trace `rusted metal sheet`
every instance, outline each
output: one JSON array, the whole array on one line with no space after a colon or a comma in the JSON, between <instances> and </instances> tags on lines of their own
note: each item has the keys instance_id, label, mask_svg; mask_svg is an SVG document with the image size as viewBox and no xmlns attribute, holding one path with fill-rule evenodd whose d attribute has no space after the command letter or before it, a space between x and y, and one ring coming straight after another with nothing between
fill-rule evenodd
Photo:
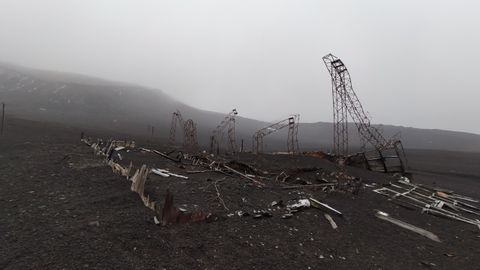
<instances>
[{"instance_id":1,"label":"rusted metal sheet","mask_svg":"<svg viewBox=\"0 0 480 270\"><path fill-rule=\"evenodd\" d=\"M160 223L164 226L171 224L179 224L194 223L198 222L209 221L213 214L200 211L196 212L184 212L175 207L173 198L173 194L167 189L164 205L162 210Z\"/></svg>"}]
</instances>

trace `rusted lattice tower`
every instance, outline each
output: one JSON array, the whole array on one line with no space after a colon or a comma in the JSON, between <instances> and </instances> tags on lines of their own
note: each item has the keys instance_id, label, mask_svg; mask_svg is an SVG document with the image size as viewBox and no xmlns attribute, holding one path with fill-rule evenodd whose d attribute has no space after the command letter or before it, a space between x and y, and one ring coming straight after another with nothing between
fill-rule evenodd
<instances>
[{"instance_id":1,"label":"rusted lattice tower","mask_svg":"<svg viewBox=\"0 0 480 270\"><path fill-rule=\"evenodd\" d=\"M194 123L192 119L188 119L184 124L184 145L187 150L192 151L196 151L198 148L197 133L196 124Z\"/></svg>"},{"instance_id":2,"label":"rusted lattice tower","mask_svg":"<svg viewBox=\"0 0 480 270\"><path fill-rule=\"evenodd\" d=\"M353 88L350 75L344 63L338 58L330 53L322 58L331 76L332 84L334 137L334 142L333 146L335 155L342 160L348 156L348 114L355 124L362 141L370 144L381 154L382 151L390 148L397 150L397 146L402 144L399 140L386 140L379 130L372 125L369 118L363 108Z\"/></svg>"},{"instance_id":3,"label":"rusted lattice tower","mask_svg":"<svg viewBox=\"0 0 480 270\"><path fill-rule=\"evenodd\" d=\"M227 152L234 154L238 152L237 148L235 130L235 118L238 113L236 109L234 109L229 113L225 117L212 133L210 140L210 152L218 154L220 153L220 148L222 144L225 133L225 128L227 131L228 143L227 148Z\"/></svg>"},{"instance_id":4,"label":"rusted lattice tower","mask_svg":"<svg viewBox=\"0 0 480 270\"><path fill-rule=\"evenodd\" d=\"M287 148L288 153L294 154L298 153L299 149L298 142L298 136L299 114L295 114L288 118L275 123L265 127L255 132L252 138L252 152L256 154L263 152L263 141L264 137L275 132L284 128L288 127Z\"/></svg>"},{"instance_id":5,"label":"rusted lattice tower","mask_svg":"<svg viewBox=\"0 0 480 270\"><path fill-rule=\"evenodd\" d=\"M289 117L289 128L287 142L287 148L289 153L295 154L299 152L298 135L299 126L300 122L300 116L299 114L295 114L294 116L293 114L293 119Z\"/></svg>"},{"instance_id":6,"label":"rusted lattice tower","mask_svg":"<svg viewBox=\"0 0 480 270\"><path fill-rule=\"evenodd\" d=\"M176 128L178 123L183 130L184 134L184 140L183 145L186 150L194 151L198 148L197 135L196 126L193 120L189 119L185 122L179 110L175 111L177 112L173 112L172 116L170 133L169 142L169 147L174 147L176 138Z\"/></svg>"},{"instance_id":7,"label":"rusted lattice tower","mask_svg":"<svg viewBox=\"0 0 480 270\"><path fill-rule=\"evenodd\" d=\"M178 123L182 128L184 124L184 122L183 118L181 114L178 109L177 111L173 112L172 115L171 125L169 141L169 146L172 147L175 145L176 135L176 128Z\"/></svg>"}]
</instances>

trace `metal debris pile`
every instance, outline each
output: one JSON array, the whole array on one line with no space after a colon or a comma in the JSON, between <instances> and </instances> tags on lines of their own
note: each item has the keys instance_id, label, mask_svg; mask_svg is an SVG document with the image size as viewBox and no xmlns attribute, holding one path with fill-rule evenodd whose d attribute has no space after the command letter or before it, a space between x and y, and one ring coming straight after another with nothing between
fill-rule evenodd
<instances>
[{"instance_id":1,"label":"metal debris pile","mask_svg":"<svg viewBox=\"0 0 480 270\"><path fill-rule=\"evenodd\" d=\"M154 219L155 224L163 225L200 222L217 220L221 216L228 218L236 217L258 219L269 218L276 216L287 219L306 209L314 208L322 211L325 218L334 230L339 227L332 216L343 217L343 213L331 206L302 191L306 189L353 194L357 194L364 188L370 188L376 193L385 196L393 203L411 209L418 209L425 213L471 224L480 228L480 209L478 200L457 194L452 191L413 183L406 177L400 176L394 181L380 187L375 183L362 183L361 179L349 175L343 170L330 172L320 168L299 168L273 173L261 170L235 159L229 160L205 152L187 153L176 150L165 152L141 147L137 148L135 142L131 141L106 140L83 138L82 141L93 148L95 154L104 157L106 164L110 166L115 174L121 175L131 182L131 190L138 193L145 206L151 209L157 214ZM172 177L187 180L191 178L186 175L206 173L210 172L221 174L224 178L213 181L210 185L215 188L214 198L225 211L204 211L197 209L189 211L184 208L175 206L173 200L173 194L167 189L163 205L158 204L150 195L145 193L145 183L151 173L165 178ZM271 202L265 207L257 207L260 200L253 204L247 202L247 198L242 198L243 203L249 205L245 208L241 207L234 209L228 207L229 201L223 198L219 183L224 181L226 177L237 178L248 180L242 186L249 186L259 190L295 190L296 198L284 201L280 200ZM135 170L132 162L125 168L114 160L122 160L122 152L135 151L154 155L174 162L179 169L183 169L184 173L173 171L172 169L142 166ZM392 217L388 213L381 211L376 211L375 216L382 220L419 234L439 243L439 238L434 234L428 231Z\"/></svg>"},{"instance_id":2,"label":"metal debris pile","mask_svg":"<svg viewBox=\"0 0 480 270\"><path fill-rule=\"evenodd\" d=\"M375 189L373 191L389 198L389 201L407 208L414 209L418 209L425 213L455 220L474 225L480 227L480 222L478 219L480 215L480 209L478 205L479 201L475 199L457 194L452 191L419 184L412 184L409 179L405 177L401 177L398 181L390 183L381 188Z\"/></svg>"},{"instance_id":3,"label":"metal debris pile","mask_svg":"<svg viewBox=\"0 0 480 270\"><path fill-rule=\"evenodd\" d=\"M360 192L362 185L362 179L349 175L344 172L340 171L327 172L319 168L299 168L285 172L282 172L276 176L275 180L290 184L283 189L303 189L307 188L312 189L319 189L325 192L338 192L356 194Z\"/></svg>"},{"instance_id":4,"label":"metal debris pile","mask_svg":"<svg viewBox=\"0 0 480 270\"><path fill-rule=\"evenodd\" d=\"M341 217L343 216L342 212L341 212L327 204L320 201L311 197L303 197L305 198L289 200L285 204L282 200L276 201L272 201L268 208L262 209L257 209L250 211L238 210L232 213L227 214L228 217L232 217L236 216L241 217L251 217L255 219L266 218L272 217L278 212L282 219L288 219L292 217L297 213L303 210L310 208L315 208L325 212L327 220L331 223L333 228L336 230L337 226L329 214L337 215Z\"/></svg>"},{"instance_id":5,"label":"metal debris pile","mask_svg":"<svg viewBox=\"0 0 480 270\"><path fill-rule=\"evenodd\" d=\"M121 161L122 157L118 152L123 151L132 151L135 147L135 141L129 141L105 140L98 139L94 141L90 138L82 138L82 142L93 148L95 155L103 156L107 165L111 167L114 173L126 177L126 179L132 182L131 187L131 191L138 193L145 206L158 213L162 217L160 222L155 216L156 223L164 225L175 223L186 223L202 221L212 216L212 213L205 213L200 211L188 213L182 209L178 208L173 205L173 195L167 190L165 201L163 208L157 207L157 202L150 198L150 196L144 192L145 184L150 173L152 173L166 177L177 177L187 179L189 178L182 175L176 174L164 169L149 168L144 164L130 177L133 166L132 161L126 169L114 161L115 152ZM139 151L143 151L150 152L164 156L169 157L169 156L159 151L140 148Z\"/></svg>"},{"instance_id":6,"label":"metal debris pile","mask_svg":"<svg viewBox=\"0 0 480 270\"><path fill-rule=\"evenodd\" d=\"M131 190L139 194L145 206L157 212L161 219L156 218L156 223L164 225L178 223L185 223L203 221L208 219L212 220L216 217L211 213L199 211L188 213L186 210L173 205L173 196L168 189L163 207L159 207L156 202L145 192L145 184L150 174L154 174L163 177L173 177L188 180L188 176L166 169L153 167L149 168L144 164L135 170L132 162L125 168L115 160L122 160L121 152L141 152L158 156L179 164L179 168L185 169L185 166L198 167L198 170L184 170L188 174L193 174L213 172L232 177L237 177L248 180L247 185L262 189L272 187L268 185L269 181L283 182L281 189L298 189L318 187L325 191L333 191L339 186L337 173L328 173L317 168L296 169L286 174L282 172L284 179L280 181L278 175L259 170L248 164L235 160L226 160L205 152L192 154L179 151L162 152L157 150L140 147L136 148L135 142L131 141L105 140L100 139L82 138L82 142L93 148L95 155L104 157L105 163L111 167L114 173L123 176L132 183ZM237 216L258 218L271 217L275 212L279 212L281 217L285 219L292 217L295 213L307 208L316 208L324 210L327 219L335 229L337 226L329 214L343 215L339 211L316 199L309 197L310 195L300 192L306 196L305 198L290 200L284 205L282 201L274 202L266 209L248 210L237 210L232 213L227 206L217 185L218 180L213 183L219 203L228 211L227 217ZM323 183L315 185L308 181L297 181L301 173L314 173L318 181ZM303 185L292 185L292 183L300 183Z\"/></svg>"}]
</instances>

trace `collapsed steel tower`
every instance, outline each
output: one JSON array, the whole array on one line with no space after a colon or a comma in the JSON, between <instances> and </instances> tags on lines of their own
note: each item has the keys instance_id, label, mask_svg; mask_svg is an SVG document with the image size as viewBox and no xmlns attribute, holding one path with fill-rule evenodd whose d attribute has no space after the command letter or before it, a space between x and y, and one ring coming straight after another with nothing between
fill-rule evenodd
<instances>
[{"instance_id":1,"label":"collapsed steel tower","mask_svg":"<svg viewBox=\"0 0 480 270\"><path fill-rule=\"evenodd\" d=\"M255 132L252 138L252 152L256 154L263 152L263 138L268 135L273 133L286 127L288 127L287 148L288 153L294 154L299 152L298 139L298 132L299 118L300 118L299 114L295 114L288 118L275 123L265 127Z\"/></svg>"},{"instance_id":2,"label":"collapsed steel tower","mask_svg":"<svg viewBox=\"0 0 480 270\"><path fill-rule=\"evenodd\" d=\"M235 132L235 118L238 113L236 109L234 109L229 113L225 117L212 133L210 140L210 152L218 154L220 153L220 147L222 143L225 131L227 128L228 143L227 147L227 151L233 154L237 153L237 148Z\"/></svg>"},{"instance_id":3,"label":"collapsed steel tower","mask_svg":"<svg viewBox=\"0 0 480 270\"><path fill-rule=\"evenodd\" d=\"M373 156L366 156L367 162L370 161L382 160L384 171L389 171L385 162L386 159L397 159L399 163L400 171L404 171L406 162L402 144L400 140L393 139L389 140L385 139L379 130L371 125L370 119L365 112L353 88L350 75L346 67L342 61L331 53L322 58L331 76L332 84L333 109L334 139L334 153L341 161L348 157L348 116L349 114L357 128L361 140L373 146L376 154ZM395 154L384 155L390 150L394 150Z\"/></svg>"},{"instance_id":4,"label":"collapsed steel tower","mask_svg":"<svg viewBox=\"0 0 480 270\"><path fill-rule=\"evenodd\" d=\"M198 149L197 132L195 121L194 123L192 119L189 119L185 122L184 127L184 135L185 133L184 140L184 144L185 148L192 151L196 151Z\"/></svg>"},{"instance_id":5,"label":"collapsed steel tower","mask_svg":"<svg viewBox=\"0 0 480 270\"><path fill-rule=\"evenodd\" d=\"M194 123L192 119L189 119L185 122L179 110L175 111L177 112L173 112L172 116L170 133L169 142L169 146L172 147L175 145L177 123L183 128L184 134L184 140L183 144L184 148L191 151L195 151L198 147L197 136L196 124Z\"/></svg>"}]
</instances>

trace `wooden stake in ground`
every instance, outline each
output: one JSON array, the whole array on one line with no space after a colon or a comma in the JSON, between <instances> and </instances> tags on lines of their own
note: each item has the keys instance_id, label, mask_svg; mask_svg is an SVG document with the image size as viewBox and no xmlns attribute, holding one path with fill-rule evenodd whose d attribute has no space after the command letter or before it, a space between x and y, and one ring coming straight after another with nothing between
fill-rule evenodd
<instances>
[{"instance_id":1,"label":"wooden stake in ground","mask_svg":"<svg viewBox=\"0 0 480 270\"><path fill-rule=\"evenodd\" d=\"M2 103L2 117L1 126L0 135L3 135L4 131L5 115L5 103Z\"/></svg>"}]
</instances>

